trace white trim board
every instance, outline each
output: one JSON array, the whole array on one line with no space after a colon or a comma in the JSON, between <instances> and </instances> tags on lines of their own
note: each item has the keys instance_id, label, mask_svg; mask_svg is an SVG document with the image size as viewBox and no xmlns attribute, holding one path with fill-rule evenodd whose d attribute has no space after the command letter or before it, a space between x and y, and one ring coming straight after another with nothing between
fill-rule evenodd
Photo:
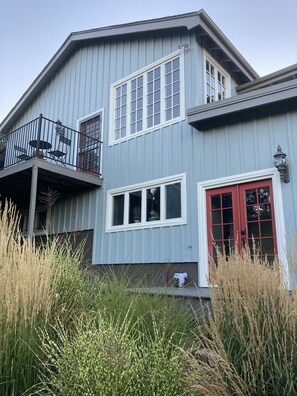
<instances>
[{"instance_id":1,"label":"white trim board","mask_svg":"<svg viewBox=\"0 0 297 396\"><path fill-rule=\"evenodd\" d=\"M268 169L230 176L222 178L209 180L197 183L198 224L198 245L199 249L198 264L198 283L199 287L208 287L208 278L209 274L208 261L207 220L206 215L206 191L210 189L222 187L237 184L247 183L264 179L271 178L272 182L274 202L275 220L277 245L278 247L278 255L287 284L289 284L289 268L286 253L286 242L285 227L283 205L281 183L279 173L275 168Z\"/></svg>"}]
</instances>

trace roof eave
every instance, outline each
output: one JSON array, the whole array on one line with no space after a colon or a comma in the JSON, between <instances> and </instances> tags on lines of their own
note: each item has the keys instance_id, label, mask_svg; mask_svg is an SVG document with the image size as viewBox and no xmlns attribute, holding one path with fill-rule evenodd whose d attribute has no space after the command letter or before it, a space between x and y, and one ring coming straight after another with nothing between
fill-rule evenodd
<instances>
[{"instance_id":1,"label":"roof eave","mask_svg":"<svg viewBox=\"0 0 297 396\"><path fill-rule=\"evenodd\" d=\"M243 69L247 77L251 80L257 79L260 77L256 71L252 67L240 53L227 37L214 22L208 15L204 10L201 10L200 17L200 26L212 37L214 41L220 44L223 48L227 56L237 65L239 69Z\"/></svg>"},{"instance_id":2,"label":"roof eave","mask_svg":"<svg viewBox=\"0 0 297 396\"><path fill-rule=\"evenodd\" d=\"M290 99L297 97L297 81L292 81L283 83L274 86L270 86L261 90L249 92L244 94L229 98L213 103L195 107L187 110L187 122L192 126L198 130L203 130L207 122L215 119L217 120L232 116L234 114L258 107Z\"/></svg>"},{"instance_id":3,"label":"roof eave","mask_svg":"<svg viewBox=\"0 0 297 396\"><path fill-rule=\"evenodd\" d=\"M241 85L236 88L237 92L241 94L257 89L259 89L265 87L269 85L277 84L278 82L282 80L291 78L292 79L296 79L297 75L297 64L293 64L295 65L292 65L277 71L269 74L258 79Z\"/></svg>"}]
</instances>

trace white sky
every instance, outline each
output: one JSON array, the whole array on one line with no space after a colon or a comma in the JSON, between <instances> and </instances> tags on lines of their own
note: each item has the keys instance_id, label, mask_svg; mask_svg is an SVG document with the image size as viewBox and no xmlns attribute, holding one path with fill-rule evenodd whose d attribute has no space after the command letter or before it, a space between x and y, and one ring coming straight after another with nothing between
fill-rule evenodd
<instances>
[{"instance_id":1,"label":"white sky","mask_svg":"<svg viewBox=\"0 0 297 396\"><path fill-rule=\"evenodd\" d=\"M71 32L93 28L196 11L203 8L258 73L262 76L293 64L297 62L297 47L296 43L297 33L297 0L136 0L0 0L0 121L2 121Z\"/></svg>"}]
</instances>

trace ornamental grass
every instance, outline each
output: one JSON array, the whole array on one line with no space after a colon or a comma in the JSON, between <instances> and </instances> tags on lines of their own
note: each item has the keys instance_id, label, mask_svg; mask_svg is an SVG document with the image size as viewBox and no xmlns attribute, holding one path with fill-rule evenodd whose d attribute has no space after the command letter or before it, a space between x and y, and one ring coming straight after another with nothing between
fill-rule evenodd
<instances>
[{"instance_id":1,"label":"ornamental grass","mask_svg":"<svg viewBox=\"0 0 297 396\"><path fill-rule=\"evenodd\" d=\"M190 368L189 385L196 395L211 396L240 395L249 396L270 395L297 395L297 306L296 291L290 292L284 276L277 261L271 266L246 252L242 254L235 253L227 258L220 256L218 266L215 270L215 284L210 284L212 307L207 313L196 318L197 324L195 348L186 354L186 365Z\"/></svg>"}]
</instances>

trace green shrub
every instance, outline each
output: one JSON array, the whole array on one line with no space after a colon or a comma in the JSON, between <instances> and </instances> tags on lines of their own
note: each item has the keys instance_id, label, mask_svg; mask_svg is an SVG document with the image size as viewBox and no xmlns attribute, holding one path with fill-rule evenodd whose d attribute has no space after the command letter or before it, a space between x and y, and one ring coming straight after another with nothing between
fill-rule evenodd
<instances>
[{"instance_id":1,"label":"green shrub","mask_svg":"<svg viewBox=\"0 0 297 396\"><path fill-rule=\"evenodd\" d=\"M111 271L102 283L95 279L91 280L91 291L96 287L97 293L91 292L93 303L93 309L101 312L105 319L114 323L125 321L128 314L128 322L131 327L131 332L135 331L140 332L148 336L153 337L155 333L154 323L158 323L158 328L164 330L165 336L169 339L173 337L172 341L176 344L183 343L189 345L193 342L192 330L194 330L195 321L192 315L190 306L185 306L181 307L179 300L162 295L150 295L145 293L127 292L129 285L129 280L124 275L118 277ZM139 288L135 285L136 290Z\"/></svg>"},{"instance_id":2,"label":"green shrub","mask_svg":"<svg viewBox=\"0 0 297 396\"><path fill-rule=\"evenodd\" d=\"M67 396L73 395L78 396L114 396L123 395L135 396L139 395L144 396L160 395L165 396L186 395L184 382L181 375L181 354L159 330L156 324L154 337L150 338L141 333L131 333L131 324L127 315L122 322L107 321L98 313L96 320L91 322L86 322L84 317L77 322L75 334L69 335L62 326L56 327L57 341L53 342L49 337L47 333L43 333L43 349L49 360L44 364L43 386L39 389L39 394L56 396L60 395Z\"/></svg>"}]
</instances>

